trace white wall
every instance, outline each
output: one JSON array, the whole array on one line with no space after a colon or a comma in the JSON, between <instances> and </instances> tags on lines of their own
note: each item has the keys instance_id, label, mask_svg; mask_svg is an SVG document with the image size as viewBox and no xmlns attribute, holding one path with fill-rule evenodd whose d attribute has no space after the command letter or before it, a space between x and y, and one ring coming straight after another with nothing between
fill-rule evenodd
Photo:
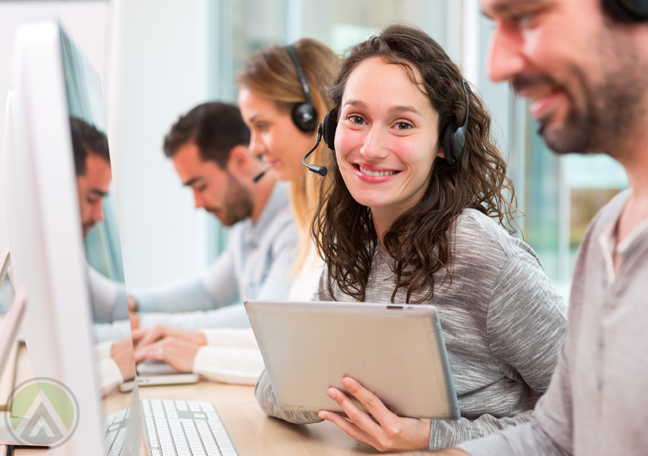
<instances>
[{"instance_id":1,"label":"white wall","mask_svg":"<svg viewBox=\"0 0 648 456\"><path fill-rule=\"evenodd\" d=\"M104 70L106 31L107 1L24 1L6 2L2 1L0 5L0 252L8 245L8 239L5 200L4 161L4 131L6 98L10 85L11 67L15 34L20 24L29 20L57 18L80 50L99 74L102 75Z\"/></svg>"},{"instance_id":2,"label":"white wall","mask_svg":"<svg viewBox=\"0 0 648 456\"><path fill-rule=\"evenodd\" d=\"M179 116L208 98L208 0L113 0L112 7L109 69L107 90L108 124L126 283L129 288L162 284L184 277L194 276L207 265L206 213L193 209L193 198L189 189L183 189L171 163L162 152L163 137Z\"/></svg>"},{"instance_id":3,"label":"white wall","mask_svg":"<svg viewBox=\"0 0 648 456\"><path fill-rule=\"evenodd\" d=\"M156 285L196 274L207 265L206 215L193 209L193 200L189 191L181 187L170 161L164 157L161 146L164 135L178 116L200 102L206 101L208 92L208 0L135 0L87 1L33 1L0 2L0 177L0 251L8 244L6 220L3 157L6 94L9 88L14 35L20 23L28 19L58 18L70 37L102 78L107 109L109 134L126 282L129 287Z\"/></svg>"}]
</instances>

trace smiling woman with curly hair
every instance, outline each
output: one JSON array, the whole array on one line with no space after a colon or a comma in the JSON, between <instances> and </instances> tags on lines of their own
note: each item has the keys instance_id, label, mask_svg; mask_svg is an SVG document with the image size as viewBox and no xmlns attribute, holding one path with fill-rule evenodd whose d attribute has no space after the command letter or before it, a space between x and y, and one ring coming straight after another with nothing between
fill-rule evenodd
<instances>
[{"instance_id":1,"label":"smiling woman with curly hair","mask_svg":"<svg viewBox=\"0 0 648 456\"><path fill-rule=\"evenodd\" d=\"M433 39L416 28L396 24L353 48L341 65L329 94L332 101L336 130L327 165L329 172L322 183L320 200L311 231L327 270L320 283L320 299L385 303L419 303L435 305L441 322L462 418L457 421L429 420L398 417L368 390L351 378L341 380L348 392L366 406L373 418L360 410L343 392L331 387L326 393L346 411L346 417L325 410L317 414L279 410L267 376L263 373L256 388L257 399L266 413L292 422L305 423L325 419L333 422L350 435L381 450L441 449L529 420L535 403L548 386L566 330L565 307L530 246L510 235L515 195L506 173L506 163L490 134L491 117L478 95L464 82L460 70ZM464 147L454 148L453 133L466 123Z\"/></svg>"}]
</instances>

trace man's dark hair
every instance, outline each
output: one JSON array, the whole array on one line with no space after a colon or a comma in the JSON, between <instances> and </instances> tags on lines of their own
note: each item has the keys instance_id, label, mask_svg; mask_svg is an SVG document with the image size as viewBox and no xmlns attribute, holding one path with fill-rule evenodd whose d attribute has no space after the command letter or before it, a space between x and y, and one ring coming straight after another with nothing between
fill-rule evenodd
<instances>
[{"instance_id":1,"label":"man's dark hair","mask_svg":"<svg viewBox=\"0 0 648 456\"><path fill-rule=\"evenodd\" d=\"M80 176L85 174L87 170L86 158L90 154L98 155L110 164L110 158L107 138L105 134L97 129L93 126L78 118L70 117L70 124L76 176Z\"/></svg>"},{"instance_id":2,"label":"man's dark hair","mask_svg":"<svg viewBox=\"0 0 648 456\"><path fill-rule=\"evenodd\" d=\"M209 102L197 106L179 119L171 128L170 132L165 136L163 148L166 156L172 158L182 146L190 142L194 142L198 148L200 156L203 161L214 161L220 168L226 169L230 151L236 146L243 145L248 146L250 139L250 132L243 120L239 108L235 105L218 102Z\"/></svg>"}]
</instances>

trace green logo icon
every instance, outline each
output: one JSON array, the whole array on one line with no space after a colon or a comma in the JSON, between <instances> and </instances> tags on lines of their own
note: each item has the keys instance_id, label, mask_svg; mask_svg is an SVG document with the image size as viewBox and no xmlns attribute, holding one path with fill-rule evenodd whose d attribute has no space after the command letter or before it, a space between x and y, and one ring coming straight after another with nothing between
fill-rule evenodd
<instances>
[{"instance_id":1,"label":"green logo icon","mask_svg":"<svg viewBox=\"0 0 648 456\"><path fill-rule=\"evenodd\" d=\"M21 384L15 388L8 401L10 413L5 413L5 420L7 427L15 439L28 445L46 445L52 448L60 446L68 440L77 428L79 420L79 407L76 398L66 386L55 380L44 377L37 377Z\"/></svg>"}]
</instances>

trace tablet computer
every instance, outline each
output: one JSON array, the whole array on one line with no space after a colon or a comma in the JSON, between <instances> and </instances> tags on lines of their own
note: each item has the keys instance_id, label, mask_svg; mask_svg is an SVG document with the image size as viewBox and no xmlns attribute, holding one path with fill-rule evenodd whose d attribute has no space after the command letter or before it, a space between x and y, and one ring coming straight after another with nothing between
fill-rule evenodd
<instances>
[{"instance_id":1,"label":"tablet computer","mask_svg":"<svg viewBox=\"0 0 648 456\"><path fill-rule=\"evenodd\" d=\"M442 333L436 309L426 305L412 305L328 302L291 302L247 301L245 307L262 355L279 407L284 410L317 412L321 410L342 411L338 405L326 395L327 389L332 386L346 393L341 381L344 376L351 376L379 397L390 410L399 416L438 419L458 419L460 415Z\"/></svg>"}]
</instances>

